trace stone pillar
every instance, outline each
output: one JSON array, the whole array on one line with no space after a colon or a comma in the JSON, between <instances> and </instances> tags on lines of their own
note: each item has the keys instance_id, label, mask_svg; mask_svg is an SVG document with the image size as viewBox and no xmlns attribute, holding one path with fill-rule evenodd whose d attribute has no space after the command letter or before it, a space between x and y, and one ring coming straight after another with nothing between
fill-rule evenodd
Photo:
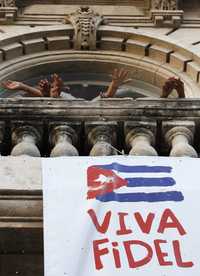
<instances>
[{"instance_id":1,"label":"stone pillar","mask_svg":"<svg viewBox=\"0 0 200 276\"><path fill-rule=\"evenodd\" d=\"M78 139L78 137L74 129L71 127L67 125L61 125L53 128L50 134L50 144L54 147L51 152L51 157L68 156L78 156L79 154L77 150L74 145L77 143Z\"/></svg>"},{"instance_id":2,"label":"stone pillar","mask_svg":"<svg viewBox=\"0 0 200 276\"><path fill-rule=\"evenodd\" d=\"M90 156L106 156L117 155L117 151L113 148L113 144L115 144L116 138L116 132L114 126L108 125L104 124L106 125L99 125L92 128L91 129L88 133L88 142L91 147L92 145L92 148L90 152Z\"/></svg>"},{"instance_id":3,"label":"stone pillar","mask_svg":"<svg viewBox=\"0 0 200 276\"><path fill-rule=\"evenodd\" d=\"M158 155L156 151L153 146L155 143L155 138L156 124L155 124L151 122L127 122L125 125L125 141L128 149L130 149L129 154L129 155L142 156L156 156Z\"/></svg>"},{"instance_id":4,"label":"stone pillar","mask_svg":"<svg viewBox=\"0 0 200 276\"><path fill-rule=\"evenodd\" d=\"M170 152L170 156L175 157L185 157L183 156L190 157L198 157L198 155L194 148L192 146L194 135L194 130L195 126L193 122L184 122L186 123L180 122L165 122L164 124L163 122L163 127L165 139L167 146L171 148Z\"/></svg>"},{"instance_id":5,"label":"stone pillar","mask_svg":"<svg viewBox=\"0 0 200 276\"><path fill-rule=\"evenodd\" d=\"M20 127L16 127L12 133L12 143L14 146L12 150L11 155L14 156L26 155L34 157L41 157L40 152L37 146L40 143L41 139L41 135L40 133L35 127L31 126L18 126Z\"/></svg>"}]
</instances>

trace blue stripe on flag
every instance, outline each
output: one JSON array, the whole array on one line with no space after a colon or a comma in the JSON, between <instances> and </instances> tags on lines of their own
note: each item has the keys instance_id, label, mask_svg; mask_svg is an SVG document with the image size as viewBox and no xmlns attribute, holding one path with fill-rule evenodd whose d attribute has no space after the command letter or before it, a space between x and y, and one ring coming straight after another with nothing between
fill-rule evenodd
<instances>
[{"instance_id":1,"label":"blue stripe on flag","mask_svg":"<svg viewBox=\"0 0 200 276\"><path fill-rule=\"evenodd\" d=\"M130 166L122 165L118 163L111 163L113 164L103 165L98 165L96 166L103 169L114 170L115 170L119 172L130 173L171 173L172 171L172 167L166 166Z\"/></svg>"},{"instance_id":2,"label":"blue stripe on flag","mask_svg":"<svg viewBox=\"0 0 200 276\"><path fill-rule=\"evenodd\" d=\"M96 199L102 202L148 202L161 202L170 201L179 202L184 200L184 197L182 193L177 191L170 191L172 192L168 192L148 193L125 193L121 194L112 192L101 196L97 196Z\"/></svg>"},{"instance_id":3,"label":"blue stripe on flag","mask_svg":"<svg viewBox=\"0 0 200 276\"><path fill-rule=\"evenodd\" d=\"M174 179L170 177L156 178L142 178L137 177L139 178L125 178L128 182L127 188L128 187L161 187L174 186L176 183Z\"/></svg>"}]
</instances>

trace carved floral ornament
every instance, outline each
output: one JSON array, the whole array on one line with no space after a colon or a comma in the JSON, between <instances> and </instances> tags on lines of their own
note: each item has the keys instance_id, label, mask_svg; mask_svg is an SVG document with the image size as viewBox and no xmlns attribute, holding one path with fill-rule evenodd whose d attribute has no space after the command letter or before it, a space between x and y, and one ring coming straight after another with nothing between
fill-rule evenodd
<instances>
[{"instance_id":1,"label":"carved floral ornament","mask_svg":"<svg viewBox=\"0 0 200 276\"><path fill-rule=\"evenodd\" d=\"M152 9L159 10L177 10L178 8L178 0L152 0Z\"/></svg>"},{"instance_id":2,"label":"carved floral ornament","mask_svg":"<svg viewBox=\"0 0 200 276\"><path fill-rule=\"evenodd\" d=\"M16 5L15 0L0 0L0 7L15 7Z\"/></svg>"}]
</instances>

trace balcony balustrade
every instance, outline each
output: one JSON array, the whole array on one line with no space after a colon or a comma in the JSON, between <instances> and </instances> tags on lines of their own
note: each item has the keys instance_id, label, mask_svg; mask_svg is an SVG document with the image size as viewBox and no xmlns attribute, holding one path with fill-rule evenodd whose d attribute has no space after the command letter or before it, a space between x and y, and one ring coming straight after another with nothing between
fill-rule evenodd
<instances>
[{"instance_id":1,"label":"balcony balustrade","mask_svg":"<svg viewBox=\"0 0 200 276\"><path fill-rule=\"evenodd\" d=\"M45 158L63 156L103 156L121 154L136 156L181 156L197 157L200 150L200 99L183 99L179 100L167 99L105 99L94 102L79 100L68 101L63 99L43 98L5 98L0 100L0 148L1 152L0 167L1 180L0 191L0 258L1 262L0 275L34 275L43 276L43 234L42 179L41 160L40 156Z\"/></svg>"}]
</instances>

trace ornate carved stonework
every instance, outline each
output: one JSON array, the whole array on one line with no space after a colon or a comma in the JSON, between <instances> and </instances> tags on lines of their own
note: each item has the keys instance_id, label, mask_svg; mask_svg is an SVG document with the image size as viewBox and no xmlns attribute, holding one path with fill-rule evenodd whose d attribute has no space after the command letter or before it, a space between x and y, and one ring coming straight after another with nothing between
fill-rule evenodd
<instances>
[{"instance_id":1,"label":"ornate carved stonework","mask_svg":"<svg viewBox=\"0 0 200 276\"><path fill-rule=\"evenodd\" d=\"M152 3L152 9L163 10L176 10L178 9L178 5L177 0L153 0Z\"/></svg>"},{"instance_id":2,"label":"ornate carved stonework","mask_svg":"<svg viewBox=\"0 0 200 276\"><path fill-rule=\"evenodd\" d=\"M15 0L0 0L0 21L2 21L8 23L13 22L17 14L17 9L16 5Z\"/></svg>"},{"instance_id":3,"label":"ornate carved stonework","mask_svg":"<svg viewBox=\"0 0 200 276\"><path fill-rule=\"evenodd\" d=\"M103 19L103 17L93 11L90 7L86 6L81 6L76 12L72 14L67 17L67 21L70 21L74 27L75 31L74 32L74 48L78 50L95 50L96 48L96 39L97 41L96 35L98 26L102 23Z\"/></svg>"},{"instance_id":4,"label":"ornate carved stonework","mask_svg":"<svg viewBox=\"0 0 200 276\"><path fill-rule=\"evenodd\" d=\"M151 13L152 19L155 25L159 27L178 27L181 25L183 17L183 12L182 10L178 10L178 0L152 0L151 5L152 8Z\"/></svg>"},{"instance_id":5,"label":"ornate carved stonework","mask_svg":"<svg viewBox=\"0 0 200 276\"><path fill-rule=\"evenodd\" d=\"M0 0L0 7L15 7L16 5L15 0Z\"/></svg>"}]
</instances>

